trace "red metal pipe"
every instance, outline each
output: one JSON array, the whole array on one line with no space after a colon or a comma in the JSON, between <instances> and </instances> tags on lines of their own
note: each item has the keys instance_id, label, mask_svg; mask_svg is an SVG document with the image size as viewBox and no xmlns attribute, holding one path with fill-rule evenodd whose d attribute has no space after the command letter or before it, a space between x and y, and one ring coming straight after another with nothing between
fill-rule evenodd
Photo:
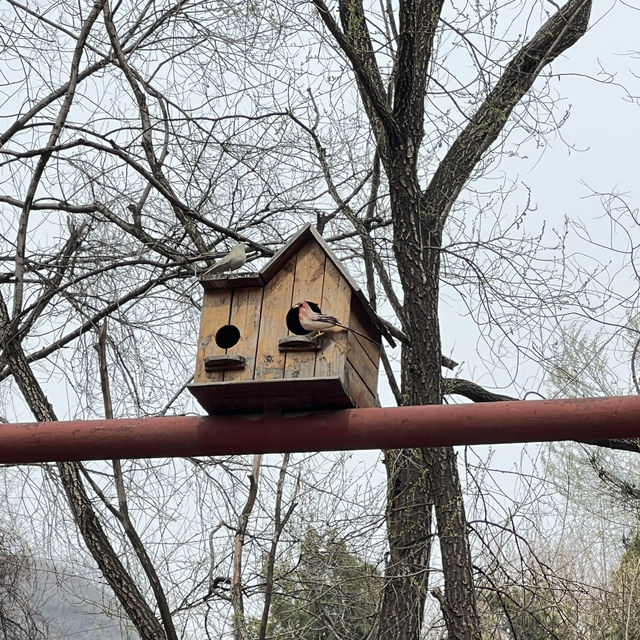
<instances>
[{"instance_id":1,"label":"red metal pipe","mask_svg":"<svg viewBox=\"0 0 640 640\"><path fill-rule=\"evenodd\" d=\"M534 441L581 440L640 437L640 396L587 399L501 402L476 404L357 409L289 414L280 416L240 415L193 417L168 417L39 423L0 424L0 463L19 463L91 459L140 458L334 450L396 448L472 444L491 444Z\"/></svg>"}]
</instances>

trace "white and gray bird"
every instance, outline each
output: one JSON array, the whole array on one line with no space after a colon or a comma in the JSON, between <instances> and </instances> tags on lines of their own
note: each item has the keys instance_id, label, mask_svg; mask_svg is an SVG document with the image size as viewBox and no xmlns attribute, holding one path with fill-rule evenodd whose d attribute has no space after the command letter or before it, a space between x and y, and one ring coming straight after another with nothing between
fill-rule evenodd
<instances>
[{"instance_id":1,"label":"white and gray bird","mask_svg":"<svg viewBox=\"0 0 640 640\"><path fill-rule=\"evenodd\" d=\"M228 272L229 276L231 272L240 268L245 264L246 260L245 245L249 243L243 242L236 242L228 254L224 256L213 265L206 273L211 274Z\"/></svg>"}]
</instances>

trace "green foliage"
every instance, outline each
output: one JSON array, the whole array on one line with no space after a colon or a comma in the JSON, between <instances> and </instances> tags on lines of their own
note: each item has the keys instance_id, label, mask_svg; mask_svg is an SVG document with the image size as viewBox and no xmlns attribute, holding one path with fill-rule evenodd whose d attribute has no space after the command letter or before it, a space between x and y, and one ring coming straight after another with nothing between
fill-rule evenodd
<instances>
[{"instance_id":1,"label":"green foliage","mask_svg":"<svg viewBox=\"0 0 640 640\"><path fill-rule=\"evenodd\" d=\"M339 538L336 531L331 530L321 533L311 528L301 543L300 556L297 561L287 560L277 565L279 591L274 595L267 637L277 640L361 640L367 637L374 623L382 577L375 567L349 551L344 541Z\"/></svg>"},{"instance_id":2,"label":"green foliage","mask_svg":"<svg viewBox=\"0 0 640 640\"><path fill-rule=\"evenodd\" d=\"M587 526L585 539L591 538L594 545L603 544L610 567L598 577L599 588L591 588L589 605L579 612L586 630L576 636L601 640L636 640L640 638L640 529L638 521L640 491L639 487L637 443L627 442L628 452L566 443L555 443L547 448L545 458L546 478L555 480L556 491L565 495L574 518L583 517ZM551 394L557 397L581 397L635 394L638 360L638 331L640 327L640 315L628 316L617 332L612 332L610 326L594 333L586 323L565 328L557 344L557 362L549 378ZM630 528L635 532L623 541L624 549L620 556L618 545L620 532Z\"/></svg>"},{"instance_id":3,"label":"green foliage","mask_svg":"<svg viewBox=\"0 0 640 640\"><path fill-rule=\"evenodd\" d=\"M607 640L627 640L640 638L640 528L637 528L630 539L624 540L625 550L621 558L620 563L612 578L610 595L607 599L604 613L603 636Z\"/></svg>"},{"instance_id":4,"label":"green foliage","mask_svg":"<svg viewBox=\"0 0 640 640\"><path fill-rule=\"evenodd\" d=\"M612 338L603 330L591 334L586 325L576 324L564 329L556 344L556 355L555 364L549 373L549 383L551 395L558 397L589 397L627 394L631 392L631 387L626 381L628 355L624 358L625 368L621 371L619 365L620 355L617 351L622 347L612 345Z\"/></svg>"},{"instance_id":5,"label":"green foliage","mask_svg":"<svg viewBox=\"0 0 640 640\"><path fill-rule=\"evenodd\" d=\"M509 588L499 594L493 592L488 599L489 608L497 617L497 623L486 638L495 637L513 640L564 640L575 637L573 631L575 625L567 620L569 609L565 610L551 588L545 585L533 584L525 584Z\"/></svg>"}]
</instances>

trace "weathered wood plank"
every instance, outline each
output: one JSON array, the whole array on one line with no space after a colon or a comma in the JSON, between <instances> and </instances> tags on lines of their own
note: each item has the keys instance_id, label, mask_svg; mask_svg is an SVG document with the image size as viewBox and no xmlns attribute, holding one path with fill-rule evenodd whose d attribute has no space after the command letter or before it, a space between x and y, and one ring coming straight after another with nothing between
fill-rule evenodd
<instances>
[{"instance_id":1,"label":"weathered wood plank","mask_svg":"<svg viewBox=\"0 0 640 640\"><path fill-rule=\"evenodd\" d=\"M255 368L255 379L274 379L283 378L286 356L278 350L278 343L281 338L287 335L286 314L293 304L292 299L296 263L295 254L289 261L267 284L264 289Z\"/></svg>"},{"instance_id":2,"label":"weathered wood plank","mask_svg":"<svg viewBox=\"0 0 640 640\"><path fill-rule=\"evenodd\" d=\"M320 306L323 312L336 317L345 324L349 316L349 309L351 297L351 288L334 264L328 259L325 266L324 284ZM348 332L341 330L328 332L323 337L323 348L316 356L315 376L320 377L341 374L346 360L346 356L348 340Z\"/></svg>"},{"instance_id":3,"label":"weathered wood plank","mask_svg":"<svg viewBox=\"0 0 640 640\"><path fill-rule=\"evenodd\" d=\"M240 330L240 341L235 345L227 349L227 354L245 357L245 368L238 370L225 372L224 381L243 380L253 380L256 358L260 320L262 310L263 288L240 288L234 290L231 308L230 323Z\"/></svg>"},{"instance_id":4,"label":"weathered wood plank","mask_svg":"<svg viewBox=\"0 0 640 640\"><path fill-rule=\"evenodd\" d=\"M226 382L207 384L192 384L188 388L204 409L209 413L252 412L278 408L284 411L313 410L352 408L354 405L345 388L345 383L338 377L333 378L264 380L252 381ZM301 429L304 424L301 420Z\"/></svg>"},{"instance_id":5,"label":"weathered wood plank","mask_svg":"<svg viewBox=\"0 0 640 640\"><path fill-rule=\"evenodd\" d=\"M321 347L320 342L321 338L315 338L305 335L295 335L283 337L279 340L278 347L279 351L283 352L304 351L318 351Z\"/></svg>"},{"instance_id":6,"label":"weathered wood plank","mask_svg":"<svg viewBox=\"0 0 640 640\"><path fill-rule=\"evenodd\" d=\"M199 338L197 346L196 369L193 380L197 383L204 382L223 381L223 372L206 372L204 366L204 360L206 356L225 355L225 350L218 347L215 342L215 334L221 326L228 324L230 315L232 291L219 290L214 292L204 292Z\"/></svg>"},{"instance_id":7,"label":"weathered wood plank","mask_svg":"<svg viewBox=\"0 0 640 640\"><path fill-rule=\"evenodd\" d=\"M380 340L380 336L379 332L365 317L355 296L352 296L351 310L348 326L370 337L375 340ZM377 368L380 356L380 345L359 336L352 334L368 355Z\"/></svg>"},{"instance_id":8,"label":"weathered wood plank","mask_svg":"<svg viewBox=\"0 0 640 640\"><path fill-rule=\"evenodd\" d=\"M378 364L373 362L361 344L365 340L350 331L347 342L346 356L349 363L359 374L373 395L377 395L378 373Z\"/></svg>"},{"instance_id":9,"label":"weathered wood plank","mask_svg":"<svg viewBox=\"0 0 640 640\"><path fill-rule=\"evenodd\" d=\"M348 362L345 368L346 372L347 388L348 393L355 406L359 408L373 407L378 406L377 399L377 395L372 393L352 365Z\"/></svg>"},{"instance_id":10,"label":"weathered wood plank","mask_svg":"<svg viewBox=\"0 0 640 640\"><path fill-rule=\"evenodd\" d=\"M247 287L263 287L264 281L260 273L246 273L242 274L234 274L231 276L226 276L223 274L209 275L201 276L200 283L205 290L225 289Z\"/></svg>"},{"instance_id":11,"label":"weathered wood plank","mask_svg":"<svg viewBox=\"0 0 640 640\"><path fill-rule=\"evenodd\" d=\"M319 245L315 242L307 242L297 254L292 304L305 300L321 304L324 279L324 274L326 255ZM312 352L286 353L285 371L284 378L310 378L314 377L316 355ZM282 311L284 316L291 305Z\"/></svg>"}]
</instances>

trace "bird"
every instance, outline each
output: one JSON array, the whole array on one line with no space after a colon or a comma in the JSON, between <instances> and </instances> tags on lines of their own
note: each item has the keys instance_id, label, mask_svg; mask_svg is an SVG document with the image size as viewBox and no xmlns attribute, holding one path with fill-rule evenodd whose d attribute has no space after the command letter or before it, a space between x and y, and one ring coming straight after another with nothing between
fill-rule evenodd
<instances>
[{"instance_id":1,"label":"bird","mask_svg":"<svg viewBox=\"0 0 640 640\"><path fill-rule=\"evenodd\" d=\"M308 331L317 331L314 337L318 337L328 330L337 327L350 331L375 344L378 342L356 330L341 323L339 319L334 316L313 311L306 300L294 305L294 308L298 308L298 315L300 324L302 328Z\"/></svg>"},{"instance_id":2,"label":"bird","mask_svg":"<svg viewBox=\"0 0 640 640\"><path fill-rule=\"evenodd\" d=\"M226 271L230 274L231 272L240 268L245 264L246 258L245 247L248 243L240 241L235 243L231 250L211 267L206 273L209 274L221 273Z\"/></svg>"}]
</instances>

